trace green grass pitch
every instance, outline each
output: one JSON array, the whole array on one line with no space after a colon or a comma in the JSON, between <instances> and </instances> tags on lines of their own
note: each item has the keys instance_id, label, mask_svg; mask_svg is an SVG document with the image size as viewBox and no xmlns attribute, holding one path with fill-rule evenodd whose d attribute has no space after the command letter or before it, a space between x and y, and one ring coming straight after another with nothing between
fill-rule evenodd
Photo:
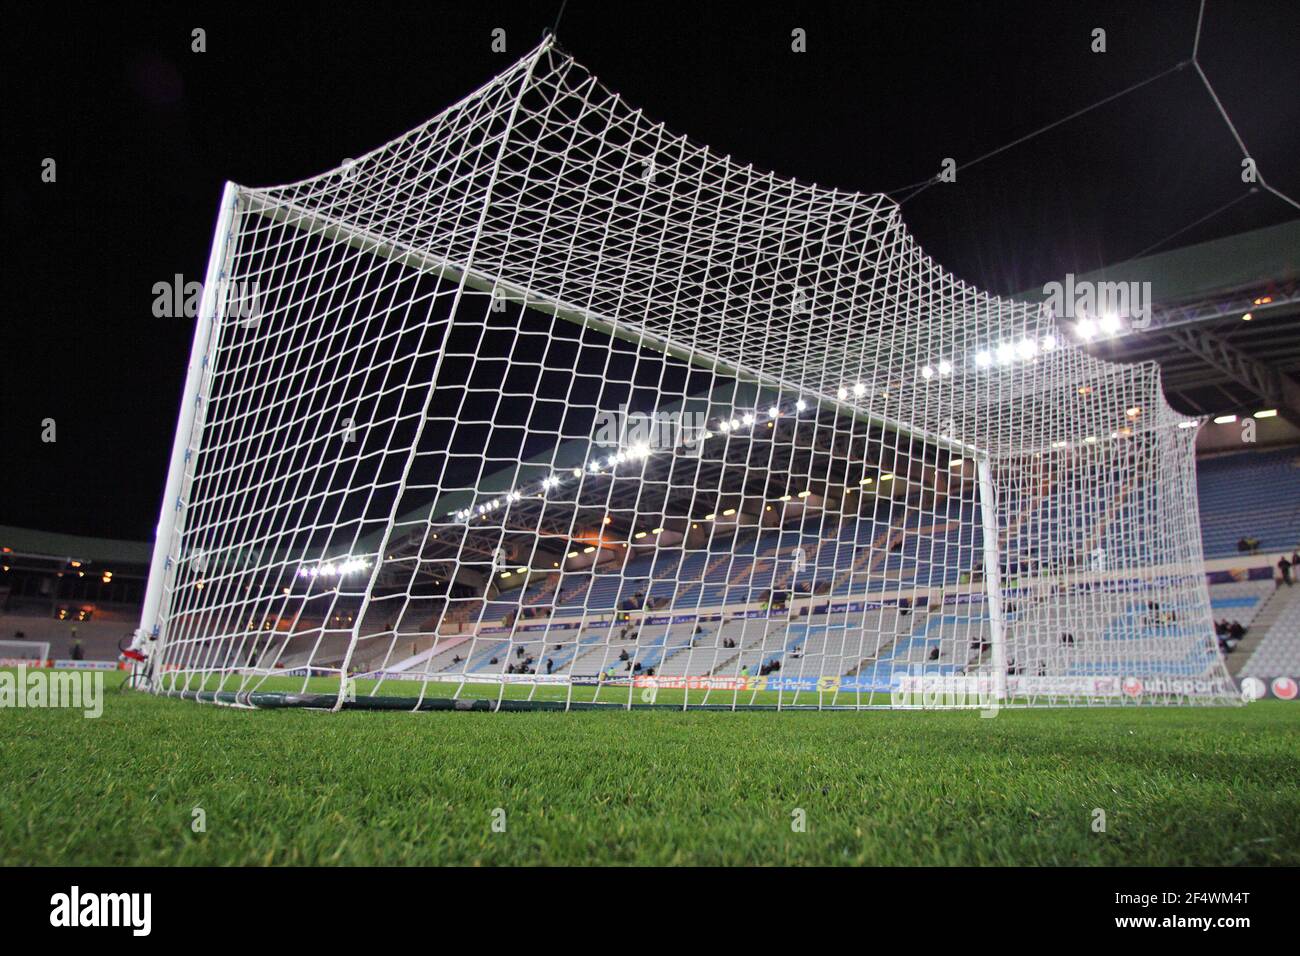
<instances>
[{"instance_id":1,"label":"green grass pitch","mask_svg":"<svg viewBox=\"0 0 1300 956\"><path fill-rule=\"evenodd\" d=\"M245 711L108 690L103 717L87 720L76 710L0 709L0 858L6 865L226 864L1300 864L1300 706L1264 701L1245 708L1006 710L991 720L972 712L737 712L425 713ZM192 830L195 807L203 810L206 832ZM1093 832L1097 809L1105 812L1105 832Z\"/></svg>"}]
</instances>

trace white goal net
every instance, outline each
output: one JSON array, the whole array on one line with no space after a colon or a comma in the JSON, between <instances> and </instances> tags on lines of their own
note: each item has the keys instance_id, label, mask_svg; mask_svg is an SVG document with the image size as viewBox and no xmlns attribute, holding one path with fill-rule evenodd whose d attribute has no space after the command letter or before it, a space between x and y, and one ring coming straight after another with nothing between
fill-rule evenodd
<instances>
[{"instance_id":1,"label":"white goal net","mask_svg":"<svg viewBox=\"0 0 1300 956\"><path fill-rule=\"evenodd\" d=\"M29 666L44 666L46 662L50 660L50 644L46 642L19 640L0 640L0 667L12 667L20 665Z\"/></svg>"},{"instance_id":2,"label":"white goal net","mask_svg":"<svg viewBox=\"0 0 1300 956\"><path fill-rule=\"evenodd\" d=\"M1070 328L1036 306L987 295L945 272L917 247L890 198L811 186L724 158L644 117L548 40L481 89L400 139L314 179L269 189L227 186L213 246L141 629L153 688L206 700L425 707L477 701L509 706L866 707L961 701L969 693L1017 704L1220 703L1235 698L1214 638L1203 569L1194 481L1194 428L1164 402L1157 365L1110 365L1072 346Z\"/></svg>"}]
</instances>

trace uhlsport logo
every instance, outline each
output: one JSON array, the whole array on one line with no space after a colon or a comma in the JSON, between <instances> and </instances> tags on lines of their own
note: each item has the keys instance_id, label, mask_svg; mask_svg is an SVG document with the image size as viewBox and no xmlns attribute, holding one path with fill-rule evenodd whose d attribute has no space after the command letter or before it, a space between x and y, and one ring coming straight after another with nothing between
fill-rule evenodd
<instances>
[{"instance_id":1,"label":"uhlsport logo","mask_svg":"<svg viewBox=\"0 0 1300 956\"><path fill-rule=\"evenodd\" d=\"M136 937L149 936L151 929L151 893L84 893L74 884L69 893L56 893L51 898L50 925L59 928L94 927L129 927Z\"/></svg>"},{"instance_id":2,"label":"uhlsport logo","mask_svg":"<svg viewBox=\"0 0 1300 956\"><path fill-rule=\"evenodd\" d=\"M1296 681L1289 677L1278 677L1273 680L1271 685L1274 696L1283 700L1292 700L1296 698L1298 689Z\"/></svg>"},{"instance_id":3,"label":"uhlsport logo","mask_svg":"<svg viewBox=\"0 0 1300 956\"><path fill-rule=\"evenodd\" d=\"M1143 683L1139 678L1133 677L1129 677L1124 679L1121 686L1124 693L1132 697L1136 697L1141 695L1143 690Z\"/></svg>"}]
</instances>

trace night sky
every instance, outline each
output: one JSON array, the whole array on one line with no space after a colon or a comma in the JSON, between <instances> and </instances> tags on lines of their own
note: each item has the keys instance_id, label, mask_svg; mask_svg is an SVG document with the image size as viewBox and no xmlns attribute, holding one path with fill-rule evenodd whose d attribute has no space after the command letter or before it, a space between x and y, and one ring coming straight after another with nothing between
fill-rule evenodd
<instances>
[{"instance_id":1,"label":"night sky","mask_svg":"<svg viewBox=\"0 0 1300 956\"><path fill-rule=\"evenodd\" d=\"M133 539L152 537L190 343L192 320L153 317L154 284L178 274L201 280L223 180L259 186L311 176L389 140L464 96L535 45L560 5L488 2L303 6L176 3L124 13L43 2L7 12L3 39L3 203L5 254L0 524ZM961 164L1190 57L1197 15L1196 1L1053 4L1040 2L789 5L765 11L750 4L604 3L570 0L557 33L562 47L650 116L741 161L818 184L859 191L891 190L935 174L943 156L958 160L958 182L930 188L904 205L904 220L928 252L957 275L999 293L1012 293L1130 257L1243 193L1237 145L1190 67L968 170ZM1281 190L1300 196L1300 3L1211 0L1199 57L1265 176ZM1296 210L1261 192L1162 248L1210 239L1295 218ZM790 52L790 31L807 30L808 53ZM489 50L493 27L507 30L508 53ZM1090 52L1091 30L1107 30L1107 53ZM206 29L207 53L190 52L193 28ZM57 443L41 442L41 421L56 419ZM44 158L57 161L57 182L40 181Z\"/></svg>"}]
</instances>

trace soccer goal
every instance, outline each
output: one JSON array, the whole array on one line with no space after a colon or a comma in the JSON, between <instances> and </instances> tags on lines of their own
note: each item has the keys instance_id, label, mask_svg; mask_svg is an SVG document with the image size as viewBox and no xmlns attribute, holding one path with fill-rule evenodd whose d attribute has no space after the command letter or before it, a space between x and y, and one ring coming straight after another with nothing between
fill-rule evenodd
<instances>
[{"instance_id":1,"label":"soccer goal","mask_svg":"<svg viewBox=\"0 0 1300 956\"><path fill-rule=\"evenodd\" d=\"M813 186L747 166L666 130L608 90L549 39L488 84L411 133L316 178L268 189L226 185L212 246L138 639L154 691L201 700L274 706L847 708L1013 704L1220 703L1236 699L1215 642L1202 563L1193 455L1196 427L1165 404L1156 365L1110 365L1071 345L1069 330L1040 307L987 295L942 270L916 246L891 199Z\"/></svg>"},{"instance_id":2,"label":"soccer goal","mask_svg":"<svg viewBox=\"0 0 1300 956\"><path fill-rule=\"evenodd\" d=\"M21 664L28 666L43 666L45 662L50 660L50 643L21 640L0 640L0 667L12 667Z\"/></svg>"}]
</instances>

